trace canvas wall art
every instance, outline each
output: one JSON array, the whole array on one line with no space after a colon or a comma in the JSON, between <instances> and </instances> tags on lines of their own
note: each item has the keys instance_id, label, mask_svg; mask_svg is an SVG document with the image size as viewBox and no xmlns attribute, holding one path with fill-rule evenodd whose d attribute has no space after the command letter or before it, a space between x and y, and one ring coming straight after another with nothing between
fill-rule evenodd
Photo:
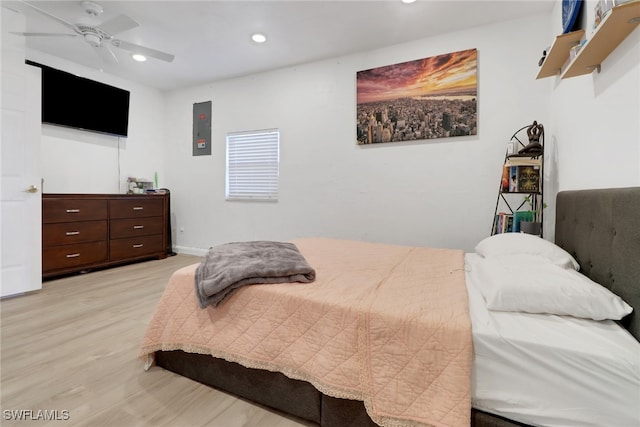
<instances>
[{"instance_id":1,"label":"canvas wall art","mask_svg":"<svg viewBox=\"0 0 640 427\"><path fill-rule=\"evenodd\" d=\"M370 144L443 138L477 134L477 49L470 49L357 72L357 144Z\"/></svg>"}]
</instances>

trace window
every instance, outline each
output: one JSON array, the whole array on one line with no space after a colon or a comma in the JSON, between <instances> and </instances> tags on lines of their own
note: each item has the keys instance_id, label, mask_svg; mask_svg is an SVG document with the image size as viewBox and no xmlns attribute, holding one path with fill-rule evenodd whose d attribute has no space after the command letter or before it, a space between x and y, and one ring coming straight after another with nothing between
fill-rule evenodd
<instances>
[{"instance_id":1,"label":"window","mask_svg":"<svg viewBox=\"0 0 640 427\"><path fill-rule=\"evenodd\" d=\"M270 129L268 130L241 132L227 134L226 200L259 200L278 201L279 152L279 129Z\"/></svg>"}]
</instances>

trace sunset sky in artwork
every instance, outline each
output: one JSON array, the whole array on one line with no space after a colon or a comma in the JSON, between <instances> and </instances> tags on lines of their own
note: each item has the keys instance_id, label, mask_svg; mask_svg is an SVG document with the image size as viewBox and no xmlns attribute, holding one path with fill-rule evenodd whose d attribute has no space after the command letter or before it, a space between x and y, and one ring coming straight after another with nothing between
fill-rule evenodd
<instances>
[{"instance_id":1,"label":"sunset sky in artwork","mask_svg":"<svg viewBox=\"0 0 640 427\"><path fill-rule=\"evenodd\" d=\"M477 49L465 50L363 71L357 72L357 104L411 97L469 94L475 95L477 87Z\"/></svg>"}]
</instances>

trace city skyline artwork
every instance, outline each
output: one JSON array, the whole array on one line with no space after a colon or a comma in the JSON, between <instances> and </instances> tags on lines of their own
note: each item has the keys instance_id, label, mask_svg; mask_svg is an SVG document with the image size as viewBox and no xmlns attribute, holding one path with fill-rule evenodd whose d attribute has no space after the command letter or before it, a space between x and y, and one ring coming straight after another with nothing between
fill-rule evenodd
<instances>
[{"instance_id":1,"label":"city skyline artwork","mask_svg":"<svg viewBox=\"0 0 640 427\"><path fill-rule=\"evenodd\" d=\"M477 49L464 50L357 72L356 78L357 92L357 145L443 138L477 134Z\"/></svg>"}]
</instances>

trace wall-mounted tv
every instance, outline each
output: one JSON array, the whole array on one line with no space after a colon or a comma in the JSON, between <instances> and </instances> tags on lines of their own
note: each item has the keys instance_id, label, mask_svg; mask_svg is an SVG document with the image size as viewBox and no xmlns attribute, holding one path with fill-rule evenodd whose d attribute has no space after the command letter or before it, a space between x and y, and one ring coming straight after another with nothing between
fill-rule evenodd
<instances>
[{"instance_id":1,"label":"wall-mounted tv","mask_svg":"<svg viewBox=\"0 0 640 427\"><path fill-rule=\"evenodd\" d=\"M26 61L27 64L42 68L42 122L49 124L126 137L128 133L129 109L130 92L119 88L85 78L47 66L30 61Z\"/></svg>"}]
</instances>

